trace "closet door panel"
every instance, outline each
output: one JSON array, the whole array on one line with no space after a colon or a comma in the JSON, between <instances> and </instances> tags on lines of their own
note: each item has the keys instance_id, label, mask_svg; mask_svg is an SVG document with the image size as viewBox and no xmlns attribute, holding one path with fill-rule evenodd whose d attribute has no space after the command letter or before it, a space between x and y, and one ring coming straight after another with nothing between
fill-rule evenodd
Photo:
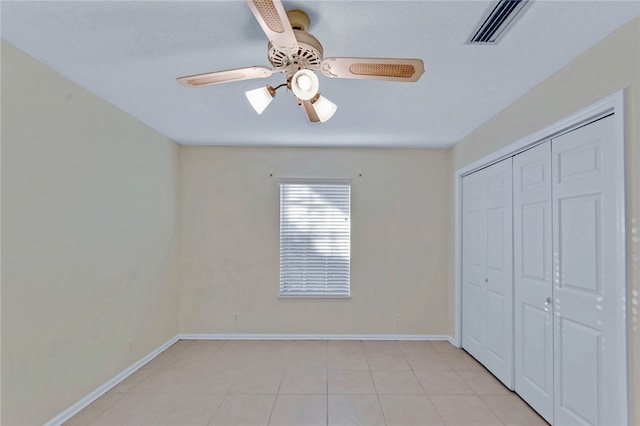
<instances>
[{"instance_id":1,"label":"closet door panel","mask_svg":"<svg viewBox=\"0 0 640 426\"><path fill-rule=\"evenodd\" d=\"M552 143L552 162L554 175L553 202L554 225L553 232L554 256L555 364L555 405L554 420L556 424L626 424L626 368L624 324L619 315L624 315L624 302L619 290L621 273L617 269L617 223L618 213L616 175L611 139L614 134L612 117L607 117L554 139Z\"/></svg>"},{"instance_id":2,"label":"closet door panel","mask_svg":"<svg viewBox=\"0 0 640 426\"><path fill-rule=\"evenodd\" d=\"M513 261L512 244L512 159L509 158L487 168L486 218L487 242L486 250L487 256L486 278L487 316L487 336L485 366L509 388L513 388L513 290L512 273Z\"/></svg>"},{"instance_id":3,"label":"closet door panel","mask_svg":"<svg viewBox=\"0 0 640 426\"><path fill-rule=\"evenodd\" d=\"M515 390L550 423L553 418L553 319L551 302L552 292L552 270L551 155L551 143L547 142L515 156L513 160L514 178L513 184L514 210L514 266Z\"/></svg>"},{"instance_id":4,"label":"closet door panel","mask_svg":"<svg viewBox=\"0 0 640 426\"><path fill-rule=\"evenodd\" d=\"M462 341L463 347L479 361L484 363L484 348L486 340L486 322L485 285L484 281L486 265L486 231L485 227L486 215L485 184L485 176L482 170L464 178L463 183L463 301L463 332Z\"/></svg>"},{"instance_id":5,"label":"closet door panel","mask_svg":"<svg viewBox=\"0 0 640 426\"><path fill-rule=\"evenodd\" d=\"M512 184L511 159L507 159L463 178L463 306L462 343L464 348L482 363L505 384L511 388L513 376L512 283L512 204L511 190Z\"/></svg>"}]
</instances>

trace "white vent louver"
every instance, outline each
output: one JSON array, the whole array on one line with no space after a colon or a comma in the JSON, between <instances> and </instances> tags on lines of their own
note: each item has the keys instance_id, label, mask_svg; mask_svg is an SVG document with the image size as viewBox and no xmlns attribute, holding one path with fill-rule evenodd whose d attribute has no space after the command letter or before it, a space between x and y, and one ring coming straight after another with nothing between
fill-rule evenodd
<instances>
[{"instance_id":1,"label":"white vent louver","mask_svg":"<svg viewBox=\"0 0 640 426\"><path fill-rule=\"evenodd\" d=\"M492 4L483 18L472 33L471 37L467 40L467 44L497 44L506 33L523 13L530 4L531 0L499 0Z\"/></svg>"}]
</instances>

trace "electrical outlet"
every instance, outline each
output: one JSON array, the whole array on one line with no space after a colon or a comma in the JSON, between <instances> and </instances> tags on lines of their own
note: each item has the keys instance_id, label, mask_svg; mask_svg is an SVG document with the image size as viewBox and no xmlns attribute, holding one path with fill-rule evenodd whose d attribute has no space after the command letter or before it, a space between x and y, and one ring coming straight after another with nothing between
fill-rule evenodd
<instances>
[{"instance_id":1,"label":"electrical outlet","mask_svg":"<svg viewBox=\"0 0 640 426\"><path fill-rule=\"evenodd\" d=\"M238 323L239 321L239 315L237 314L233 314L233 323Z\"/></svg>"},{"instance_id":2,"label":"electrical outlet","mask_svg":"<svg viewBox=\"0 0 640 426\"><path fill-rule=\"evenodd\" d=\"M400 324L401 318L400 314L396 314L395 317L395 324Z\"/></svg>"}]
</instances>

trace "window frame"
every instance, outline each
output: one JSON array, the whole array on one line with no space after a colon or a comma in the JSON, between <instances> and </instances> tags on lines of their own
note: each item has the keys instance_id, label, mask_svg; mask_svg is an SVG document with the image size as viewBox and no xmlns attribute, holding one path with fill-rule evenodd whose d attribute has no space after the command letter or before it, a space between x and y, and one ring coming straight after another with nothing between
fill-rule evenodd
<instances>
[{"instance_id":1,"label":"window frame","mask_svg":"<svg viewBox=\"0 0 640 426\"><path fill-rule=\"evenodd\" d=\"M351 284L351 244L352 226L351 221L352 181L349 179L320 179L298 178L284 178L277 181L278 186L279 208L279 275L278 298L284 300L296 300L349 299L352 297ZM282 267L282 232L283 220L282 213L283 209L282 188L283 185L306 185L310 186L317 185L325 185L348 186L349 191L348 200L348 250L349 254L348 259L348 267L347 283L348 293L344 294L282 294L283 283L282 278L283 274Z\"/></svg>"}]
</instances>

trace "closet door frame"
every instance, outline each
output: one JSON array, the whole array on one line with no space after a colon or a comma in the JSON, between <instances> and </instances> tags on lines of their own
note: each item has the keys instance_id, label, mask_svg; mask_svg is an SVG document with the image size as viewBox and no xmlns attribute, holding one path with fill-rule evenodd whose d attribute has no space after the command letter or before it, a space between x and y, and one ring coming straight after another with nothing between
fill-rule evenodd
<instances>
[{"instance_id":1,"label":"closet door frame","mask_svg":"<svg viewBox=\"0 0 640 426\"><path fill-rule=\"evenodd\" d=\"M616 174L616 192L615 196L617 212L616 225L616 248L617 294L620 305L617 314L617 323L619 328L624 330L625 340L618 342L619 365L625 365L626 376L627 413L630 407L629 400L630 395L629 384L629 322L627 290L628 286L627 268L626 219L625 141L624 114L624 92L621 90L565 118L512 143L460 169L455 171L455 221L454 225L455 239L455 310L454 314L455 324L455 332L453 342L457 347L461 347L462 324L462 178L466 175L524 151L532 147L606 116L613 114L614 126L614 141L611 148L614 152L614 158Z\"/></svg>"}]
</instances>

